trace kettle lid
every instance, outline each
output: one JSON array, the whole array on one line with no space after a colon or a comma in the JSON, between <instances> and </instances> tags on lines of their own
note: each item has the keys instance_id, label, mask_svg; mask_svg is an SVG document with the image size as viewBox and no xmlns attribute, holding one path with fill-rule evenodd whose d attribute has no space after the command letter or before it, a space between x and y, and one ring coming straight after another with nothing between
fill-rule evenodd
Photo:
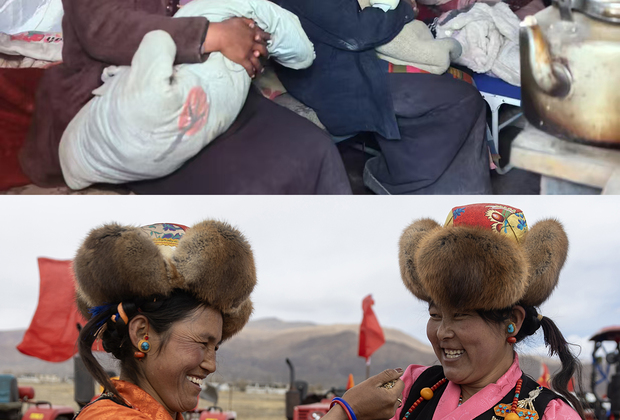
<instances>
[{"instance_id":1,"label":"kettle lid","mask_svg":"<svg viewBox=\"0 0 620 420\"><path fill-rule=\"evenodd\" d=\"M572 20L570 10L576 10L596 19L612 23L620 23L620 0L554 0L560 9L563 20Z\"/></svg>"}]
</instances>

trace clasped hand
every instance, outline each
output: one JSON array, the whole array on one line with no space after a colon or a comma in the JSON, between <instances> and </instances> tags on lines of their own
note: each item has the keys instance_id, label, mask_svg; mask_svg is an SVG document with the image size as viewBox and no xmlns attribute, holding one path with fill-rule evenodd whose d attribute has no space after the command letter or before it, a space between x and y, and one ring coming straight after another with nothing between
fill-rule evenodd
<instances>
[{"instance_id":1,"label":"clasped hand","mask_svg":"<svg viewBox=\"0 0 620 420\"><path fill-rule=\"evenodd\" d=\"M236 17L220 22L211 22L209 26L203 46L202 53L208 53L218 51L232 61L242 65L250 77L254 78L256 74L262 72L263 66L260 60L260 56L268 57L267 45L270 35L261 29L252 19L241 17Z\"/></svg>"}]
</instances>

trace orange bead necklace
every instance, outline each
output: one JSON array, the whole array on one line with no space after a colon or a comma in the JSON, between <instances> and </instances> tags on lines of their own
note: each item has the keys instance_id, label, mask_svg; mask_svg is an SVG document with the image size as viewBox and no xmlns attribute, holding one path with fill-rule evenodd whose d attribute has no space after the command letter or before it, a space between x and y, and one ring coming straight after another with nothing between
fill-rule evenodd
<instances>
[{"instance_id":1,"label":"orange bead necklace","mask_svg":"<svg viewBox=\"0 0 620 420\"><path fill-rule=\"evenodd\" d=\"M414 409L424 400L428 400L432 399L435 390L440 386L444 384L447 380L445 377L429 388L427 387L422 389L420 392L420 396L413 404L405 414L401 420L406 420Z\"/></svg>"},{"instance_id":2,"label":"orange bead necklace","mask_svg":"<svg viewBox=\"0 0 620 420\"><path fill-rule=\"evenodd\" d=\"M420 392L420 396L413 404L405 414L401 420L407 420L413 410L424 400L429 400L433 398L435 390L446 382L447 380L445 377L429 388L427 387L422 389ZM505 417L504 420L519 420L519 416L516 412L520 392L523 380L520 378L517 382L514 396L510 411ZM462 402L462 394L459 403L459 407Z\"/></svg>"}]
</instances>

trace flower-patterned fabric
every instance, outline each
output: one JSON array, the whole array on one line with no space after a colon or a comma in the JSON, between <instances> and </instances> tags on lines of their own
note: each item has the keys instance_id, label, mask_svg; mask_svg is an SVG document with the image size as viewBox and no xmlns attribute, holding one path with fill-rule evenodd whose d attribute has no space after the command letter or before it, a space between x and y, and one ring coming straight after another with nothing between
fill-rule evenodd
<instances>
[{"instance_id":1,"label":"flower-patterned fabric","mask_svg":"<svg viewBox=\"0 0 620 420\"><path fill-rule=\"evenodd\" d=\"M500 204L482 203L457 207L453 208L447 217L444 227L455 226L468 226L484 228L503 235L520 244L523 239L525 234L528 230L527 222L523 213L520 209Z\"/></svg>"}]
</instances>

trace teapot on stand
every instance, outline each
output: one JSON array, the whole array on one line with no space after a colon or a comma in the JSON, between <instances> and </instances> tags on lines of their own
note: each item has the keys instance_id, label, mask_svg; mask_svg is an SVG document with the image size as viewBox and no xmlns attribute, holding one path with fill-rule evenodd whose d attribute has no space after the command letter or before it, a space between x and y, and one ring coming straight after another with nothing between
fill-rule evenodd
<instances>
[{"instance_id":1,"label":"teapot on stand","mask_svg":"<svg viewBox=\"0 0 620 420\"><path fill-rule=\"evenodd\" d=\"M532 16L526 17L520 26L520 47L522 106L525 116L533 126L563 139L600 146L620 148L620 0L554 0L554 4Z\"/></svg>"}]
</instances>

